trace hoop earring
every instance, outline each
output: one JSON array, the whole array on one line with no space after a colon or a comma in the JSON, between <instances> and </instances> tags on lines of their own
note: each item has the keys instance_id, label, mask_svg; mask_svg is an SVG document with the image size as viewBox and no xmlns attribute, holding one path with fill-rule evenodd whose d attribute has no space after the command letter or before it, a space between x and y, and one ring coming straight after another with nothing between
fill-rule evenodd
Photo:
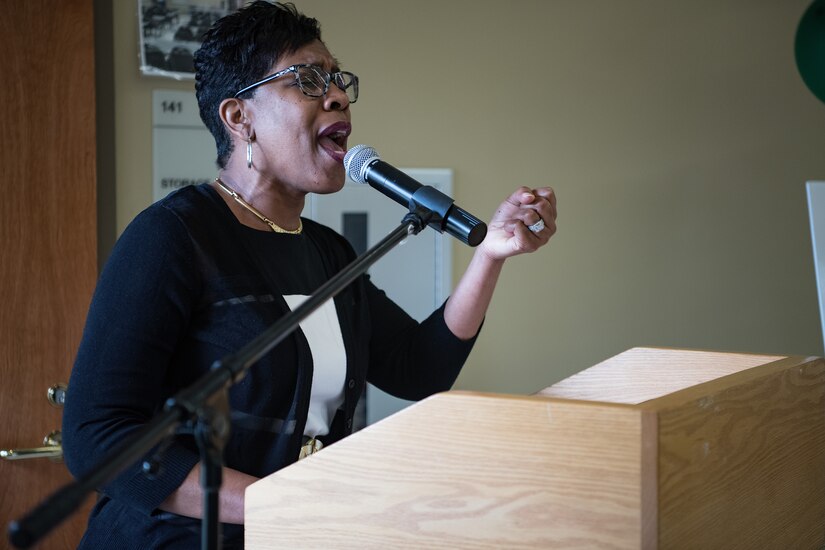
<instances>
[{"instance_id":1,"label":"hoop earring","mask_svg":"<svg viewBox=\"0 0 825 550\"><path fill-rule=\"evenodd\" d=\"M246 156L247 166L250 170L252 167L252 144L251 146L252 141L250 138L247 142Z\"/></svg>"}]
</instances>

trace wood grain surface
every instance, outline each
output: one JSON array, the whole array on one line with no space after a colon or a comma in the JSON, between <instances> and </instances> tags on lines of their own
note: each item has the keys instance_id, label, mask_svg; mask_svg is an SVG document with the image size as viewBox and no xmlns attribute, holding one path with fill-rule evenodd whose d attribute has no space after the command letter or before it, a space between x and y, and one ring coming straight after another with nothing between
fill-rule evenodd
<instances>
[{"instance_id":1,"label":"wood grain surface","mask_svg":"<svg viewBox=\"0 0 825 550\"><path fill-rule=\"evenodd\" d=\"M820 358L790 358L672 395L659 401L659 540L661 548L822 548L825 543L825 362Z\"/></svg>"},{"instance_id":2,"label":"wood grain surface","mask_svg":"<svg viewBox=\"0 0 825 550\"><path fill-rule=\"evenodd\" d=\"M427 399L249 487L246 497L246 548L616 548L641 547L643 534L642 487L655 486L655 477L646 485L642 479L643 413L629 407L567 402L548 399L452 392Z\"/></svg>"},{"instance_id":3,"label":"wood grain surface","mask_svg":"<svg viewBox=\"0 0 825 550\"><path fill-rule=\"evenodd\" d=\"M67 383L97 276L97 237L94 44L92 0L28 0L24 2L5 2L0 24L4 52L0 59L0 106L3 122L0 126L0 163L2 167L0 213L0 390L0 449L38 448L47 434L61 427L61 410L47 403L47 388L58 382ZM0 461L0 521L4 527L0 548L6 547L5 525L25 514L71 478L64 464L41 458L23 461ZM95 497L90 496L87 506L50 534L37 548L58 550L76 548L86 524L86 515Z\"/></svg>"},{"instance_id":4,"label":"wood grain surface","mask_svg":"<svg viewBox=\"0 0 825 550\"><path fill-rule=\"evenodd\" d=\"M536 393L541 396L631 404L638 404L738 372L782 359L784 356L777 356L642 347L631 349L563 380Z\"/></svg>"},{"instance_id":5,"label":"wood grain surface","mask_svg":"<svg viewBox=\"0 0 825 550\"><path fill-rule=\"evenodd\" d=\"M637 348L573 377L573 381L551 387L572 398L537 396L526 397L455 392L434 396L251 486L246 493L247 548L687 548L825 548L825 359ZM631 393L630 404L614 402Z\"/></svg>"}]
</instances>

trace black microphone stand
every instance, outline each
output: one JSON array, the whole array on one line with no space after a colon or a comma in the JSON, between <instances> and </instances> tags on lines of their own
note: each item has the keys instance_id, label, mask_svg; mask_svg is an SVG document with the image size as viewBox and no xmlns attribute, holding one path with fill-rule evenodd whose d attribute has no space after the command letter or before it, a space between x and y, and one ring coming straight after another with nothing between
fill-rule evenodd
<instances>
[{"instance_id":1,"label":"black microphone stand","mask_svg":"<svg viewBox=\"0 0 825 550\"><path fill-rule=\"evenodd\" d=\"M111 453L91 473L59 489L22 518L9 523L8 534L12 546L28 549L78 508L89 494L113 479L120 472L143 457L154 447L175 433L182 426L193 431L200 450L202 464L201 485L203 492L202 549L221 549L218 496L221 480L223 447L229 433L228 389L242 379L248 369L298 327L300 323L325 302L336 295L409 235L417 235L438 213L418 207L409 212L395 230L333 277L293 311L285 315L239 351L213 363L209 371L193 384L167 400L163 409L131 439ZM150 474L159 468L157 454L155 460L144 462L144 470Z\"/></svg>"}]
</instances>

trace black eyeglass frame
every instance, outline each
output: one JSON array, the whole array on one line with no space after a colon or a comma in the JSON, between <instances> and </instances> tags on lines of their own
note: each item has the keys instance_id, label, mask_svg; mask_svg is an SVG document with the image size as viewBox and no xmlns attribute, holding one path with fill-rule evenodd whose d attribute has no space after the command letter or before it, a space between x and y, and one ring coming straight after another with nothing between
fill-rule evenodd
<instances>
[{"instance_id":1,"label":"black eyeglass frame","mask_svg":"<svg viewBox=\"0 0 825 550\"><path fill-rule=\"evenodd\" d=\"M322 97L328 93L330 82L334 82L347 96L350 103L354 103L358 100L359 84L359 78L353 73L346 71L338 71L334 73L330 73L317 65L307 64L295 64L268 76L257 82L245 87L233 95L233 98L237 98L244 93L264 84L268 83L291 72L293 74L300 89L304 95L315 98ZM312 68L318 75L323 77L324 83L323 93L315 94L307 92L302 83L298 71L300 68ZM351 80L348 86L343 84L342 74L349 76ZM348 88L353 88L353 93L354 99L351 99L347 91Z\"/></svg>"}]
</instances>

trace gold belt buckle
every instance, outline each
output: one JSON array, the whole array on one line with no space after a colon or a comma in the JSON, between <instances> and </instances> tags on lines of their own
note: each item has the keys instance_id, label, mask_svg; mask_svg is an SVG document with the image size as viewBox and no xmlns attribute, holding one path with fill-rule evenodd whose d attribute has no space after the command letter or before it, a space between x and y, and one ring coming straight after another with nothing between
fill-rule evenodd
<instances>
[{"instance_id":1,"label":"gold belt buckle","mask_svg":"<svg viewBox=\"0 0 825 550\"><path fill-rule=\"evenodd\" d=\"M319 440L314 438L310 438L301 446L298 460L301 460L309 456L318 452L323 448L323 443Z\"/></svg>"}]
</instances>

